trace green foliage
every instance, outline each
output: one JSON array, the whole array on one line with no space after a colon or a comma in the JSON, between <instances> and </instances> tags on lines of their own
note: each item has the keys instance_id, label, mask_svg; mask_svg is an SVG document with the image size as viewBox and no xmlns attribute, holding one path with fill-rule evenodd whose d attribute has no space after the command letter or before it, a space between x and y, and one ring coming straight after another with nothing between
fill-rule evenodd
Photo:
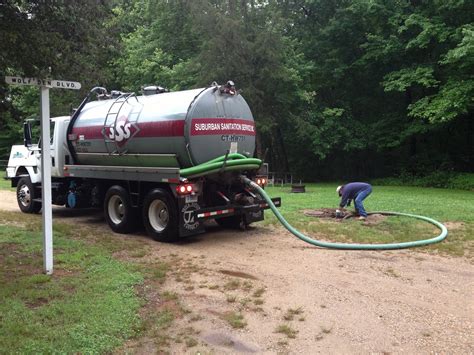
<instances>
[{"instance_id":1,"label":"green foliage","mask_svg":"<svg viewBox=\"0 0 474 355\"><path fill-rule=\"evenodd\" d=\"M406 68L399 71L389 73L385 76L385 80L383 84L385 91L396 91L405 92L407 88L414 86L415 84L426 88L435 87L440 83L434 77L434 69L430 67L417 67L415 68Z\"/></svg>"},{"instance_id":2,"label":"green foliage","mask_svg":"<svg viewBox=\"0 0 474 355\"><path fill-rule=\"evenodd\" d=\"M110 71L107 67L108 60L115 52L114 43L117 43L114 32L109 32L108 20L111 15L109 6L103 2L98 2L90 0L78 2L30 1L13 0L0 3L0 78L0 131L0 159L6 159L12 143L21 141L21 135L16 134L23 120L32 116L39 117L39 88L7 86L2 78L6 75L20 75L28 77L50 78L79 81L83 84L80 93L69 90L51 90L51 114L55 116L69 114L72 107L76 106L86 91L100 83L102 84L110 78Z\"/></svg>"},{"instance_id":3,"label":"green foliage","mask_svg":"<svg viewBox=\"0 0 474 355\"><path fill-rule=\"evenodd\" d=\"M441 123L465 119L471 120L474 101L473 83L472 40L473 13L468 1L426 2L413 3L354 0L347 2L306 1L292 8L289 33L298 39L307 61L312 61L309 75L315 95L311 103L302 104L296 120L296 137L287 143L291 164L304 176L309 176L308 171L320 170L319 176L334 177L334 171L341 171L348 177L393 173L400 169L412 169L418 159L424 159L418 143L434 133L438 140L451 140L453 136L440 134ZM464 132L459 126L458 144L441 153L453 156L471 149L465 144L474 133L470 124ZM322 118L327 109L344 109L344 115L335 122L332 117ZM379 162L390 154L391 168L387 171ZM457 169L470 170L469 165L456 164ZM353 163L352 159L366 160L358 165ZM427 169L433 170L441 167L434 164ZM432 144L433 154L440 148ZM311 157L302 163L300 156ZM346 155L344 160L337 159L341 154Z\"/></svg>"},{"instance_id":4,"label":"green foliage","mask_svg":"<svg viewBox=\"0 0 474 355\"><path fill-rule=\"evenodd\" d=\"M449 50L444 56L440 64L456 64L463 67L468 68L472 68L473 63L474 59L472 55L474 52L474 24L470 23L457 29L457 32L461 31L462 38L455 48Z\"/></svg>"},{"instance_id":5,"label":"green foliage","mask_svg":"<svg viewBox=\"0 0 474 355\"><path fill-rule=\"evenodd\" d=\"M424 176L416 176L406 173L402 174L398 177L372 179L371 182L378 185L403 186L408 186L431 187L452 189L469 190L474 191L474 174L464 173L456 173L445 171L437 171Z\"/></svg>"},{"instance_id":6,"label":"green foliage","mask_svg":"<svg viewBox=\"0 0 474 355\"><path fill-rule=\"evenodd\" d=\"M457 171L472 171L472 115L474 103L474 20L471 1L465 0L427 1L418 2L371 0L329 1L325 0L269 1L152 0L100 2L90 0L79 2L56 2L11 0L0 6L0 74L19 74L29 76L45 76L82 81L83 92L52 91L52 115L68 114L90 87L98 85L129 91L138 91L145 85L157 84L173 90L186 89L234 80L252 109L258 129L256 154L261 157L268 148L267 160L274 171L291 171L308 178L385 176L406 170L413 174L423 165L425 175L442 167L446 162ZM4 99L0 100L0 157L6 158L11 142L21 141L21 120L38 114L37 88L12 88L0 82L0 90ZM428 150L434 162L425 165Z\"/></svg>"},{"instance_id":7,"label":"green foliage","mask_svg":"<svg viewBox=\"0 0 474 355\"><path fill-rule=\"evenodd\" d=\"M458 189L474 191L474 174L464 173L459 173L461 174L456 174L453 176L451 178L448 185L446 186L447 188Z\"/></svg>"},{"instance_id":8,"label":"green foliage","mask_svg":"<svg viewBox=\"0 0 474 355\"><path fill-rule=\"evenodd\" d=\"M17 143L21 140L22 134L22 125L14 120L9 112L5 112L3 115L3 119L4 119L3 123L0 127L3 130L0 134L0 159L4 159L6 160L9 156L11 145Z\"/></svg>"},{"instance_id":9,"label":"green foliage","mask_svg":"<svg viewBox=\"0 0 474 355\"><path fill-rule=\"evenodd\" d=\"M469 109L473 106L474 88L474 80L450 80L441 88L437 94L426 96L416 102L408 106L410 116L421 119L425 118L433 122L442 122L452 120L459 116L469 114Z\"/></svg>"}]
</instances>

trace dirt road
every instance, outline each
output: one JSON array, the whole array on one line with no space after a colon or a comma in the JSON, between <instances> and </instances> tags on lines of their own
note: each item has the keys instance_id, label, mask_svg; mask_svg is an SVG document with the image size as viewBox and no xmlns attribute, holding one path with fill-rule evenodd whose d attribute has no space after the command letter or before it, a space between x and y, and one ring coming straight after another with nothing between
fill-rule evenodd
<instances>
[{"instance_id":1,"label":"dirt road","mask_svg":"<svg viewBox=\"0 0 474 355\"><path fill-rule=\"evenodd\" d=\"M162 287L177 294L183 307L192 312L175 321L174 341L170 341L168 351L179 352L249 353L425 353L474 353L473 325L474 321L474 267L468 260L427 254L416 250L375 252L363 251L333 251L312 247L292 237L281 228L256 227L246 232L235 232L211 226L208 233L178 244L163 244L154 242L142 234L118 238L140 238L147 247L146 259L166 260L176 266ZM82 223L103 219L99 212L81 212L55 210L53 218ZM0 209L17 210L14 192L0 191ZM127 350L138 353L146 353L154 350L152 338L147 341L131 342ZM191 334L198 344L183 343L178 337L185 332ZM111 233L104 221L95 225L106 233Z\"/></svg>"}]
</instances>

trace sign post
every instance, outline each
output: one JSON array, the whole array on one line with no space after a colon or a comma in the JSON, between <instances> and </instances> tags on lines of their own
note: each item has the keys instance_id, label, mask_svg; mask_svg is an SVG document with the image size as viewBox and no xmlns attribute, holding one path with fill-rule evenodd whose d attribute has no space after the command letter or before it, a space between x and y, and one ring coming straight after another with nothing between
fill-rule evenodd
<instances>
[{"instance_id":1,"label":"sign post","mask_svg":"<svg viewBox=\"0 0 474 355\"><path fill-rule=\"evenodd\" d=\"M41 113L41 140L42 144L41 157L41 171L42 193L42 220L43 242L43 269L46 274L53 274L53 252L52 229L52 210L51 187L51 161L50 138L50 117L49 94L49 87L41 86L40 91Z\"/></svg>"},{"instance_id":2,"label":"sign post","mask_svg":"<svg viewBox=\"0 0 474 355\"><path fill-rule=\"evenodd\" d=\"M49 88L73 89L77 90L81 88L81 83L66 81L8 76L4 78L8 84L40 86L41 134L42 149L41 152L41 172L42 194L42 220L43 242L43 268L45 273L51 275L53 272L53 245L52 222L51 180L51 160L50 137L50 115Z\"/></svg>"}]
</instances>

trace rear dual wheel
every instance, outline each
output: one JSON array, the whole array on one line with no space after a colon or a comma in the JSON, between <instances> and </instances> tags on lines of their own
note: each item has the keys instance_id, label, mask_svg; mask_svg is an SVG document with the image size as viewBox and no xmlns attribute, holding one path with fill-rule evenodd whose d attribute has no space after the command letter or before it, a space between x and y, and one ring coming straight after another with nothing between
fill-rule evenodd
<instances>
[{"instance_id":1,"label":"rear dual wheel","mask_svg":"<svg viewBox=\"0 0 474 355\"><path fill-rule=\"evenodd\" d=\"M104 211L107 222L112 230L117 233L124 234L130 233L137 228L138 210L132 206L129 194L126 189L119 185L115 185L109 188L105 196Z\"/></svg>"},{"instance_id":2,"label":"rear dual wheel","mask_svg":"<svg viewBox=\"0 0 474 355\"><path fill-rule=\"evenodd\" d=\"M176 241L178 236L177 223L177 215L175 202L167 191L159 188L150 191L145 198L143 202L142 215L143 223L148 234L156 240L162 242L171 242ZM131 203L130 196L126 189L118 185L110 187L105 196L104 211L107 222L112 230L117 233L126 234L132 232L137 228L139 219L137 208L133 208Z\"/></svg>"},{"instance_id":3,"label":"rear dual wheel","mask_svg":"<svg viewBox=\"0 0 474 355\"><path fill-rule=\"evenodd\" d=\"M163 189L157 188L150 191L147 195L144 200L142 212L143 222L148 234L157 241L164 242L172 242L178 240L177 220L178 220L175 202L168 192Z\"/></svg>"}]
</instances>

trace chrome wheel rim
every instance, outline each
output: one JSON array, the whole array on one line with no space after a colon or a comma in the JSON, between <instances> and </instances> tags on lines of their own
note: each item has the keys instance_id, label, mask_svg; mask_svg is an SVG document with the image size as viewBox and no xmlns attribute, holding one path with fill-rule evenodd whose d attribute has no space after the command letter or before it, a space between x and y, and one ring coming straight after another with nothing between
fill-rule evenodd
<instances>
[{"instance_id":1,"label":"chrome wheel rim","mask_svg":"<svg viewBox=\"0 0 474 355\"><path fill-rule=\"evenodd\" d=\"M21 204L22 206L27 207L30 205L31 201L31 193L28 186L26 184L21 186L18 192L18 200Z\"/></svg>"},{"instance_id":2,"label":"chrome wheel rim","mask_svg":"<svg viewBox=\"0 0 474 355\"><path fill-rule=\"evenodd\" d=\"M167 207L165 203L161 200L156 199L152 202L149 207L148 212L148 216L150 224L154 230L158 232L162 232L167 226L169 221L169 212Z\"/></svg>"},{"instance_id":3,"label":"chrome wheel rim","mask_svg":"<svg viewBox=\"0 0 474 355\"><path fill-rule=\"evenodd\" d=\"M109 199L108 206L109 217L114 224L120 224L123 220L125 216L125 205L123 201L118 195L114 195Z\"/></svg>"}]
</instances>

